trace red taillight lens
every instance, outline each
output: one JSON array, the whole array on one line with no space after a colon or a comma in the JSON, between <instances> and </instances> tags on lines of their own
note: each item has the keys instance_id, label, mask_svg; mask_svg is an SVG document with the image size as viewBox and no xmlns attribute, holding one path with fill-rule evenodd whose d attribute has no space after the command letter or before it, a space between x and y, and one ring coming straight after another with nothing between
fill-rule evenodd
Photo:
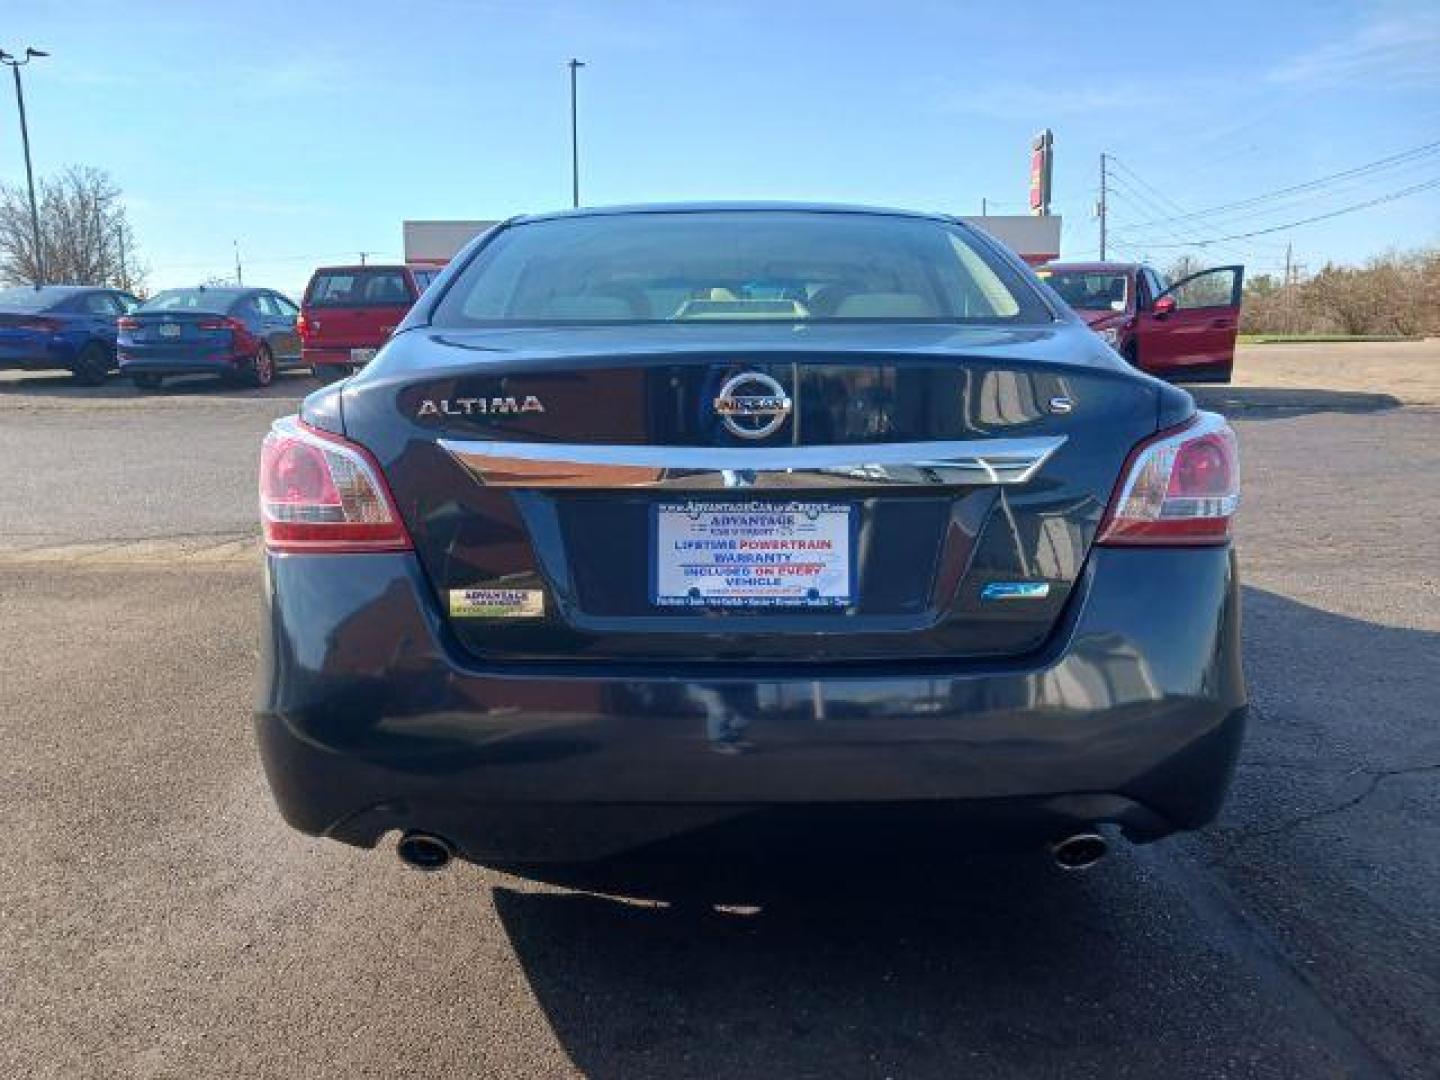
<instances>
[{"instance_id":1,"label":"red taillight lens","mask_svg":"<svg viewBox=\"0 0 1440 1080\"><path fill-rule=\"evenodd\" d=\"M135 330L139 328L140 324L139 320L133 317L127 316L123 316L117 319L117 328L121 330Z\"/></svg>"},{"instance_id":2,"label":"red taillight lens","mask_svg":"<svg viewBox=\"0 0 1440 1080\"><path fill-rule=\"evenodd\" d=\"M337 436L316 431L290 416L274 423L262 446L259 486L260 508L265 544L271 551L337 553L411 550L412 545L374 459L364 449Z\"/></svg>"},{"instance_id":3,"label":"red taillight lens","mask_svg":"<svg viewBox=\"0 0 1440 1080\"><path fill-rule=\"evenodd\" d=\"M249 354L257 345L257 341L246 324L241 319L234 317L216 317L202 318L197 325L201 331L229 330L233 336L233 346L238 354Z\"/></svg>"},{"instance_id":4,"label":"red taillight lens","mask_svg":"<svg viewBox=\"0 0 1440 1080\"><path fill-rule=\"evenodd\" d=\"M303 311L297 316L296 323L296 330L299 336L304 340L309 338L318 328L318 322L313 324Z\"/></svg>"},{"instance_id":5,"label":"red taillight lens","mask_svg":"<svg viewBox=\"0 0 1440 1080\"><path fill-rule=\"evenodd\" d=\"M59 320L43 317L31 317L20 323L19 328L26 331L48 333L57 331L62 327Z\"/></svg>"},{"instance_id":6,"label":"red taillight lens","mask_svg":"<svg viewBox=\"0 0 1440 1080\"><path fill-rule=\"evenodd\" d=\"M1225 543L1229 538L1231 521L1239 505L1239 461L1235 433L1220 415L1204 412L1182 427L1164 432L1139 445L1130 457L1095 542L1108 545L1193 545Z\"/></svg>"}]
</instances>

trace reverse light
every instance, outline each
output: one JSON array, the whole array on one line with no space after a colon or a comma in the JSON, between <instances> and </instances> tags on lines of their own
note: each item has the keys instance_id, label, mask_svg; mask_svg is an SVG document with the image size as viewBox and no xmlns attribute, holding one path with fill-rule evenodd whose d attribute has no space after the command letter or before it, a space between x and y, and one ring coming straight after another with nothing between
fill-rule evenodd
<instances>
[{"instance_id":1,"label":"reverse light","mask_svg":"<svg viewBox=\"0 0 1440 1080\"><path fill-rule=\"evenodd\" d=\"M276 420L262 445L259 484L260 511L265 545L274 552L342 553L411 550L412 544L375 460L364 448L337 436L315 430L292 416Z\"/></svg>"},{"instance_id":2,"label":"reverse light","mask_svg":"<svg viewBox=\"0 0 1440 1080\"><path fill-rule=\"evenodd\" d=\"M1140 444L1130 455L1095 542L1104 545L1209 545L1225 543L1231 536L1231 522L1239 504L1239 461L1235 434L1223 417L1203 411L1185 425L1165 431Z\"/></svg>"}]
</instances>

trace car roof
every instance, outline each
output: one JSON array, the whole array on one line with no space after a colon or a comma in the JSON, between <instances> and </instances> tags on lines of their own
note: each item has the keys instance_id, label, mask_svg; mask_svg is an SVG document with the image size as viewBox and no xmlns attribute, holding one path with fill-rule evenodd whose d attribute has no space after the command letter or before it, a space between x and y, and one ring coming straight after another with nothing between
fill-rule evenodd
<instances>
[{"instance_id":1,"label":"car roof","mask_svg":"<svg viewBox=\"0 0 1440 1080\"><path fill-rule=\"evenodd\" d=\"M368 263L364 264L357 264L322 266L315 269L314 274L337 272L354 272L368 270L427 270L436 268L431 266L401 263Z\"/></svg>"},{"instance_id":2,"label":"car roof","mask_svg":"<svg viewBox=\"0 0 1440 1080\"><path fill-rule=\"evenodd\" d=\"M509 219L511 224L580 217L715 212L786 212L848 214L926 219L951 223L957 220L952 216L939 213L893 208L834 203L771 201L697 201L685 202L633 204L581 208L522 215Z\"/></svg>"},{"instance_id":3,"label":"car roof","mask_svg":"<svg viewBox=\"0 0 1440 1080\"><path fill-rule=\"evenodd\" d=\"M1108 272L1121 273L1140 269L1143 264L1131 262L1097 261L1092 262L1066 261L1057 260L1045 264L1039 269L1046 270L1054 270L1059 269L1071 271L1092 272Z\"/></svg>"}]
</instances>

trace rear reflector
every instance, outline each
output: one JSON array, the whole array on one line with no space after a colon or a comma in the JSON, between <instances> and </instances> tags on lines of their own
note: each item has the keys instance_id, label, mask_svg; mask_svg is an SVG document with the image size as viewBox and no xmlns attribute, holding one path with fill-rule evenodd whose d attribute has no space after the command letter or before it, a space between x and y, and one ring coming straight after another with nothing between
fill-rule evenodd
<instances>
[{"instance_id":1,"label":"rear reflector","mask_svg":"<svg viewBox=\"0 0 1440 1080\"><path fill-rule=\"evenodd\" d=\"M1162 432L1139 445L1131 454L1095 542L1106 545L1204 545L1225 543L1229 538L1231 521L1239 505L1239 462L1235 434L1223 417L1203 411L1185 425Z\"/></svg>"},{"instance_id":2,"label":"rear reflector","mask_svg":"<svg viewBox=\"0 0 1440 1080\"><path fill-rule=\"evenodd\" d=\"M273 552L339 553L411 550L411 542L374 458L361 447L339 437L310 428L291 416L275 421L262 446L259 486L260 508L265 544Z\"/></svg>"}]
</instances>

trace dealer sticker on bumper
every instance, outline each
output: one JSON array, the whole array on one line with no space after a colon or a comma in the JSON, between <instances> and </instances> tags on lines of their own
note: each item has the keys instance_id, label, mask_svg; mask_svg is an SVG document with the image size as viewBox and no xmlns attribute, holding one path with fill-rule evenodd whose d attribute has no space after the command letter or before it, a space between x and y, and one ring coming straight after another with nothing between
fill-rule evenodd
<instances>
[{"instance_id":1,"label":"dealer sticker on bumper","mask_svg":"<svg viewBox=\"0 0 1440 1080\"><path fill-rule=\"evenodd\" d=\"M493 588L453 589L449 591L449 615L458 618L475 617L494 618L539 617L544 615L544 590Z\"/></svg>"},{"instance_id":2,"label":"dealer sticker on bumper","mask_svg":"<svg viewBox=\"0 0 1440 1080\"><path fill-rule=\"evenodd\" d=\"M830 503L747 503L691 502L655 505L652 529L652 601L659 606L746 606L845 607L854 601L853 551L854 513L850 505Z\"/></svg>"}]
</instances>

